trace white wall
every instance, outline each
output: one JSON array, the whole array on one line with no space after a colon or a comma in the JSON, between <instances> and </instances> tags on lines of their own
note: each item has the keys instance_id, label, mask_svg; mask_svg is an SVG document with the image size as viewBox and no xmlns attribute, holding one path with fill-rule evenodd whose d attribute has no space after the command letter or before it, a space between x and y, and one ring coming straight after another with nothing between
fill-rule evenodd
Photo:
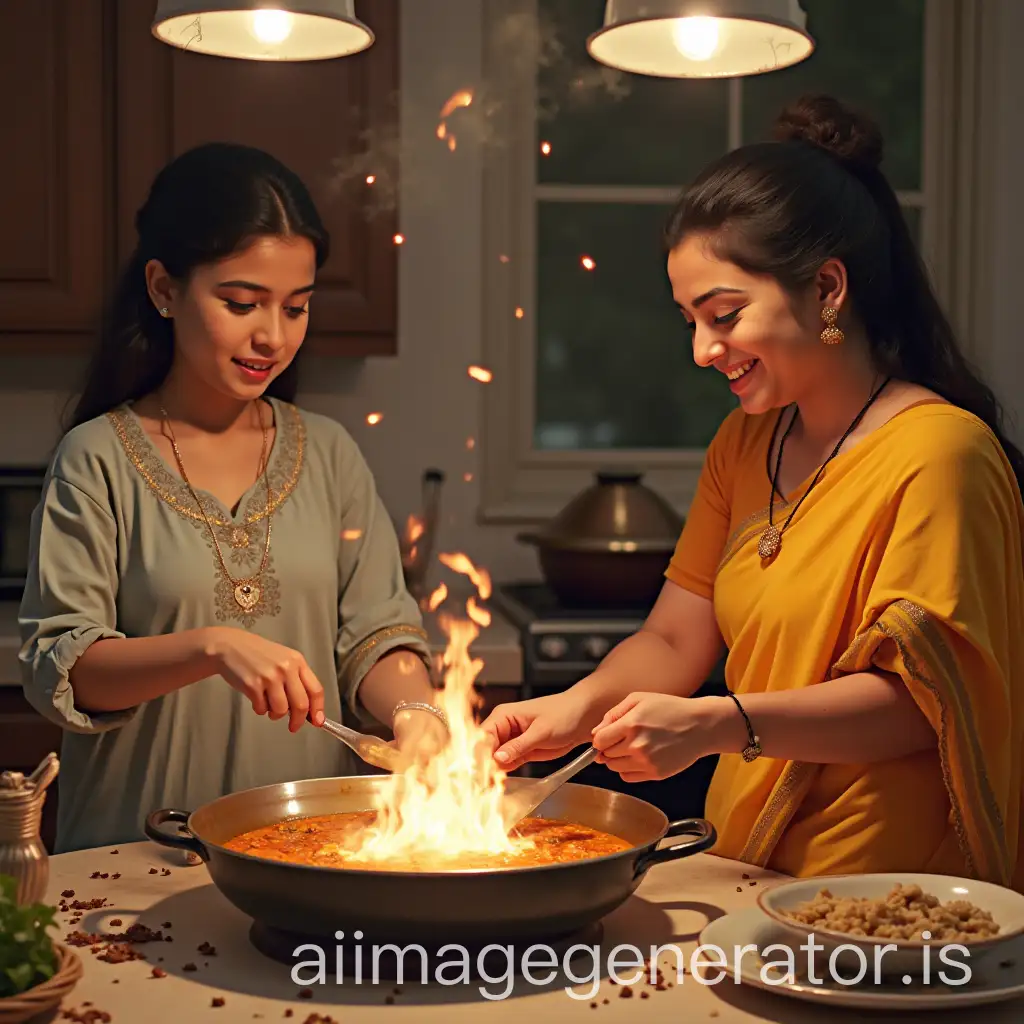
<instances>
[{"instance_id":1,"label":"white wall","mask_svg":"<svg viewBox=\"0 0 1024 1024\"><path fill-rule=\"evenodd\" d=\"M480 72L481 5L478 0L404 0L402 21L403 183L401 227L408 240L401 251L400 356L356 362L322 360L310 366L300 403L341 420L361 444L392 514L401 519L417 505L421 470L434 464L447 472L441 546L462 549L500 579L538 575L533 553L514 542L514 530L476 524L477 481L464 482L463 473L476 472L479 449L467 452L466 439L478 436L480 408L488 390L467 377L466 367L481 358L481 238L479 153L469 137L452 154L435 136L438 110L455 89L475 84ZM1012 42L1024 37L1024 4L1016 0L984 0L1002 20L998 58L1003 131L989 167L997 200L990 294L995 336L985 346L991 355L989 375L1018 421L1024 423L1024 353L1021 349L1018 249L1024 230L1024 134L1015 130L1024 104L1024 70ZM42 461L55 438L56 414L82 368L77 360L0 357L0 463ZM367 412L383 412L383 421L373 429L364 423Z\"/></svg>"}]
</instances>

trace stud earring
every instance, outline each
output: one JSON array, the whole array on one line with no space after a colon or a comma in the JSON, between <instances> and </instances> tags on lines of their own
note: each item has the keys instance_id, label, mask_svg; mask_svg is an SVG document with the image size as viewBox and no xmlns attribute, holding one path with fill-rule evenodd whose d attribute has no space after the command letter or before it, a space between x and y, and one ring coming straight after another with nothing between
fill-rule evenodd
<instances>
[{"instance_id":1,"label":"stud earring","mask_svg":"<svg viewBox=\"0 0 1024 1024\"><path fill-rule=\"evenodd\" d=\"M159 311L160 315L166 318L169 314L169 308L165 306L166 307L161 307Z\"/></svg>"},{"instance_id":2,"label":"stud earring","mask_svg":"<svg viewBox=\"0 0 1024 1024\"><path fill-rule=\"evenodd\" d=\"M836 326L836 322L838 318L838 310L833 307L827 306L822 308L821 313L821 317L827 326L821 331L821 339L823 343L830 345L838 344L844 341L845 336L843 331Z\"/></svg>"}]
</instances>

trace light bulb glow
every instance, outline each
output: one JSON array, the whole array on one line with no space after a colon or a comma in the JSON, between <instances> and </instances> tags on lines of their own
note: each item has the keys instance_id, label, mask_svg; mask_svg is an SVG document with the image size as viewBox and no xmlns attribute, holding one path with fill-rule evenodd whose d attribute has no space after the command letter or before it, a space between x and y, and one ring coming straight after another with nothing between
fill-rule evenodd
<instances>
[{"instance_id":1,"label":"light bulb glow","mask_svg":"<svg viewBox=\"0 0 1024 1024\"><path fill-rule=\"evenodd\" d=\"M719 46L720 38L719 19L709 17L688 17L677 19L673 22L672 29L673 42L680 53L692 60L703 61L710 59L716 52Z\"/></svg>"},{"instance_id":2,"label":"light bulb glow","mask_svg":"<svg viewBox=\"0 0 1024 1024\"><path fill-rule=\"evenodd\" d=\"M256 39L263 43L270 44L278 44L287 39L292 29L292 15L285 11L273 9L261 9L254 12L252 18L252 32Z\"/></svg>"}]
</instances>

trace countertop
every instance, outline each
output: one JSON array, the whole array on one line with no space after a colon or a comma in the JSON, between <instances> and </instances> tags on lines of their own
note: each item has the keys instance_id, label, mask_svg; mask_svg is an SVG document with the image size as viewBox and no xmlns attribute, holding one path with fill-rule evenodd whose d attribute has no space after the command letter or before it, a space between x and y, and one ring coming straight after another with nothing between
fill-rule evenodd
<instances>
[{"instance_id":1,"label":"countertop","mask_svg":"<svg viewBox=\"0 0 1024 1024\"><path fill-rule=\"evenodd\" d=\"M82 911L81 921L71 924L71 913L58 913L60 939L75 929L93 933L120 932L137 922L174 940L134 946L147 958L113 965L86 947L77 949L84 963L84 976L63 1004L65 1011L90 1008L108 1012L113 1023L170 1024L189 1019L212 1022L292 1019L297 1024L339 1024L351 1021L406 1021L410 1024L442 1024L571 1020L664 1022L697 1021L804 1024L908 1021L905 1015L824 1007L734 983L732 974L713 986L696 981L692 974L678 975L670 952L659 957L669 987L615 985L607 973L614 947L624 943L649 957L652 946L677 946L688 966L706 922L754 907L759 887L781 876L706 853L652 867L634 895L605 919L597 976L589 954L574 968L574 977L560 973L545 986L520 977L505 998L487 999L480 993L503 994L507 987L499 974L494 984L477 979L457 984L421 983L419 957L406 958L410 971L397 995L392 981L374 984L368 969L360 985L351 978L335 981L333 950L327 949L327 983L306 988L291 979L291 965L264 958L248 941L249 919L226 900L211 881L205 865L182 867L180 853L146 842L78 852L51 857L47 901L56 906L65 891L74 890L74 901L106 900L102 909ZM931 1021L1020 1022L1024 1003L1020 999L983 1008L931 1011ZM627 955L613 962L625 982L637 963ZM534 961L534 980L541 980L550 962ZM198 950L203 942L214 946L214 956ZM513 959L521 963L524 951L516 950ZM567 988L585 998L573 999ZM436 965L427 975L436 980Z\"/></svg>"},{"instance_id":2,"label":"countertop","mask_svg":"<svg viewBox=\"0 0 1024 1024\"><path fill-rule=\"evenodd\" d=\"M522 653L517 629L493 608L491 625L482 629L480 635L470 648L470 653L481 660L484 664L477 681L482 685L519 685L522 680ZM0 686L21 686L21 682L16 657L20 644L17 619L19 603L13 601L0 601ZM426 623L433 650L439 653L444 651L446 640L433 617L427 616Z\"/></svg>"}]
</instances>

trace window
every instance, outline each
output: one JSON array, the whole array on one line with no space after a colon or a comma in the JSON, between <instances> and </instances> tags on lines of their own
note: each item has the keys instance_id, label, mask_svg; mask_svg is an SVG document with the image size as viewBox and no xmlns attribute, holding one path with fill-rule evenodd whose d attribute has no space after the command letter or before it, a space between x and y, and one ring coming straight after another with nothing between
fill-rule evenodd
<instances>
[{"instance_id":1,"label":"window","mask_svg":"<svg viewBox=\"0 0 1024 1024\"><path fill-rule=\"evenodd\" d=\"M765 137L777 112L791 99L808 90L828 91L865 108L879 120L886 138L886 169L944 296L954 235L949 141L967 73L955 56L968 20L958 0L858 0L857 4L802 0L818 50L806 62L780 72L726 81L668 80L626 75L595 64L585 51L586 37L602 23L603 0L500 0L490 5L488 83L502 101L496 127L504 144L492 155L485 179L485 344L495 375L485 405L484 517L517 520L553 515L599 468L628 466L646 472L650 483L686 510L709 439L735 402L720 374L694 366L683 320L671 299L659 237L668 212L683 185L711 160L736 145Z\"/></svg>"}]
</instances>

